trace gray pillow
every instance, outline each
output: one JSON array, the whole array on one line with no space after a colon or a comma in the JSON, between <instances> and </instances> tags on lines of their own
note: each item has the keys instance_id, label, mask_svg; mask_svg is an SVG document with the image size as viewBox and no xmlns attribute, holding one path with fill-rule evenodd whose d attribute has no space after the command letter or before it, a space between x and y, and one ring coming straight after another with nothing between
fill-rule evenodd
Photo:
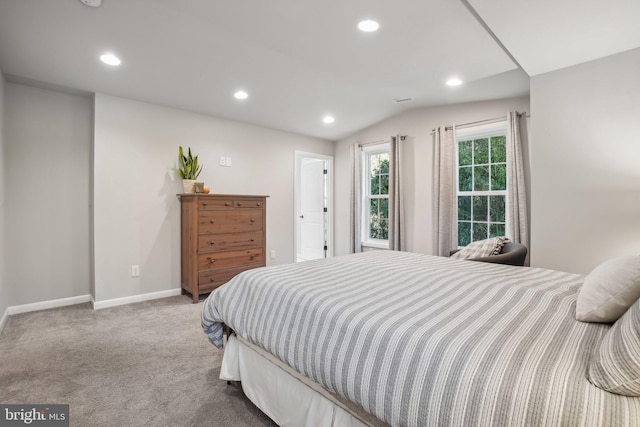
<instances>
[{"instance_id":1,"label":"gray pillow","mask_svg":"<svg viewBox=\"0 0 640 427\"><path fill-rule=\"evenodd\" d=\"M592 358L589 364L587 376L588 380L597 387L612 393L628 396L640 396L640 301L637 301L613 326L606 334Z\"/></svg>"},{"instance_id":2,"label":"gray pillow","mask_svg":"<svg viewBox=\"0 0 640 427\"><path fill-rule=\"evenodd\" d=\"M509 239L503 236L499 237L496 237L479 241L472 242L450 257L454 259L466 259L498 255L505 243L509 241Z\"/></svg>"},{"instance_id":3,"label":"gray pillow","mask_svg":"<svg viewBox=\"0 0 640 427\"><path fill-rule=\"evenodd\" d=\"M576 320L587 322L601 322L610 323L614 322L624 314L630 306L640 298L640 256L625 256L606 261L598 266L586 277L583 285L578 294L576 305Z\"/></svg>"}]
</instances>

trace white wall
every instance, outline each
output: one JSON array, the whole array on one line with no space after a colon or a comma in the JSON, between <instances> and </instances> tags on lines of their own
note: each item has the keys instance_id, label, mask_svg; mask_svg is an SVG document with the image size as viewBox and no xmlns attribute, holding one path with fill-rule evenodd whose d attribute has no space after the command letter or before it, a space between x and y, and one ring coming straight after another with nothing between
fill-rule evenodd
<instances>
[{"instance_id":1,"label":"white wall","mask_svg":"<svg viewBox=\"0 0 640 427\"><path fill-rule=\"evenodd\" d=\"M638 78L640 67L640 48L627 52L534 77L531 81L532 133L531 157L532 175L532 265L586 274L602 261L618 255L631 255L640 253L640 85Z\"/></svg>"},{"instance_id":2,"label":"white wall","mask_svg":"<svg viewBox=\"0 0 640 427\"><path fill-rule=\"evenodd\" d=\"M4 153L5 149L4 136L4 103L5 82L3 74L0 69L0 320L3 317L8 306L10 306L8 287L5 279L6 273L5 250L5 237L4 214L6 206L5 201L5 164Z\"/></svg>"},{"instance_id":3,"label":"white wall","mask_svg":"<svg viewBox=\"0 0 640 427\"><path fill-rule=\"evenodd\" d=\"M91 102L89 98L9 83L5 87L5 228L5 280L9 289L11 306L87 294L90 288L89 257L89 165Z\"/></svg>"},{"instance_id":4,"label":"white wall","mask_svg":"<svg viewBox=\"0 0 640 427\"><path fill-rule=\"evenodd\" d=\"M349 138L339 141L336 146L336 255L345 254L349 252L350 178L350 145L360 143L365 143L380 140L388 140L391 135L402 134L409 136L404 143L405 170L403 176L406 185L405 189L406 227L407 250L422 253L433 254L432 213L432 176L433 148L431 130L440 125L459 124L505 116L510 111L516 110L522 112L529 111L529 97L509 99L417 109L398 115L359 132ZM527 134L526 121L521 120L524 140Z\"/></svg>"},{"instance_id":5,"label":"white wall","mask_svg":"<svg viewBox=\"0 0 640 427\"><path fill-rule=\"evenodd\" d=\"M183 190L176 170L178 146L190 147L205 167L198 180L211 187L213 193L268 195L267 206L267 250L276 249L276 260L266 259L269 265L292 262L294 225L293 199L294 177L294 154L296 150L333 155L335 143L246 124L100 94L95 96L94 174L94 197L95 297L97 301L172 289L180 288L180 224L179 201L175 195ZM232 156L232 167L219 167L219 156ZM131 265L140 265L141 277L130 278Z\"/></svg>"}]
</instances>

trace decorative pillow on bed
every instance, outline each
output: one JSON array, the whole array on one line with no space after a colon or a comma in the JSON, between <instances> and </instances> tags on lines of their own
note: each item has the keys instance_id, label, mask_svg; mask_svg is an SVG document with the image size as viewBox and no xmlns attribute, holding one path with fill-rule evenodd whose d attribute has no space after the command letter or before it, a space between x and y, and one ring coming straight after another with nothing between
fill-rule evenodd
<instances>
[{"instance_id":1,"label":"decorative pillow on bed","mask_svg":"<svg viewBox=\"0 0 640 427\"><path fill-rule=\"evenodd\" d=\"M504 244L510 240L506 237L502 236L479 241L472 242L451 256L451 258L458 259L465 259L491 256L499 254Z\"/></svg>"},{"instance_id":2,"label":"decorative pillow on bed","mask_svg":"<svg viewBox=\"0 0 640 427\"><path fill-rule=\"evenodd\" d=\"M576 305L576 320L587 322L614 322L624 314L630 306L640 298L640 256L625 256L606 261L598 266L586 277L583 285L578 294Z\"/></svg>"},{"instance_id":3,"label":"decorative pillow on bed","mask_svg":"<svg viewBox=\"0 0 640 427\"><path fill-rule=\"evenodd\" d=\"M597 387L609 392L629 396L640 396L640 300L633 304L627 311L612 327L604 337L589 364L587 376L588 380Z\"/></svg>"}]
</instances>

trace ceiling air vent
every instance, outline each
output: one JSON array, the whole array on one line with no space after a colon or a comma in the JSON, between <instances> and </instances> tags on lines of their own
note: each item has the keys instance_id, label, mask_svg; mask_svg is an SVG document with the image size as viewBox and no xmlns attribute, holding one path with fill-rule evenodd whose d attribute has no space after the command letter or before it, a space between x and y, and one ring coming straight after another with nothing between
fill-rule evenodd
<instances>
[{"instance_id":1,"label":"ceiling air vent","mask_svg":"<svg viewBox=\"0 0 640 427\"><path fill-rule=\"evenodd\" d=\"M413 98L409 97L405 97L407 98L397 98L392 100L397 103L402 103L406 102L413 101Z\"/></svg>"},{"instance_id":2,"label":"ceiling air vent","mask_svg":"<svg viewBox=\"0 0 640 427\"><path fill-rule=\"evenodd\" d=\"M101 6L101 1L103 0L81 0L82 3L88 6L94 7L98 7Z\"/></svg>"}]
</instances>

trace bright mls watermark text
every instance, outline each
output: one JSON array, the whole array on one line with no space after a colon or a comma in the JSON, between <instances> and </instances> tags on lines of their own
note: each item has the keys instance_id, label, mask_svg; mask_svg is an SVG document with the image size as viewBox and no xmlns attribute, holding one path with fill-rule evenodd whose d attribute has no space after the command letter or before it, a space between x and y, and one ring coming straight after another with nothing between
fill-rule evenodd
<instances>
[{"instance_id":1,"label":"bright mls watermark text","mask_svg":"<svg viewBox=\"0 0 640 427\"><path fill-rule=\"evenodd\" d=\"M69 404L0 404L0 427L21 426L60 427L69 427Z\"/></svg>"}]
</instances>

